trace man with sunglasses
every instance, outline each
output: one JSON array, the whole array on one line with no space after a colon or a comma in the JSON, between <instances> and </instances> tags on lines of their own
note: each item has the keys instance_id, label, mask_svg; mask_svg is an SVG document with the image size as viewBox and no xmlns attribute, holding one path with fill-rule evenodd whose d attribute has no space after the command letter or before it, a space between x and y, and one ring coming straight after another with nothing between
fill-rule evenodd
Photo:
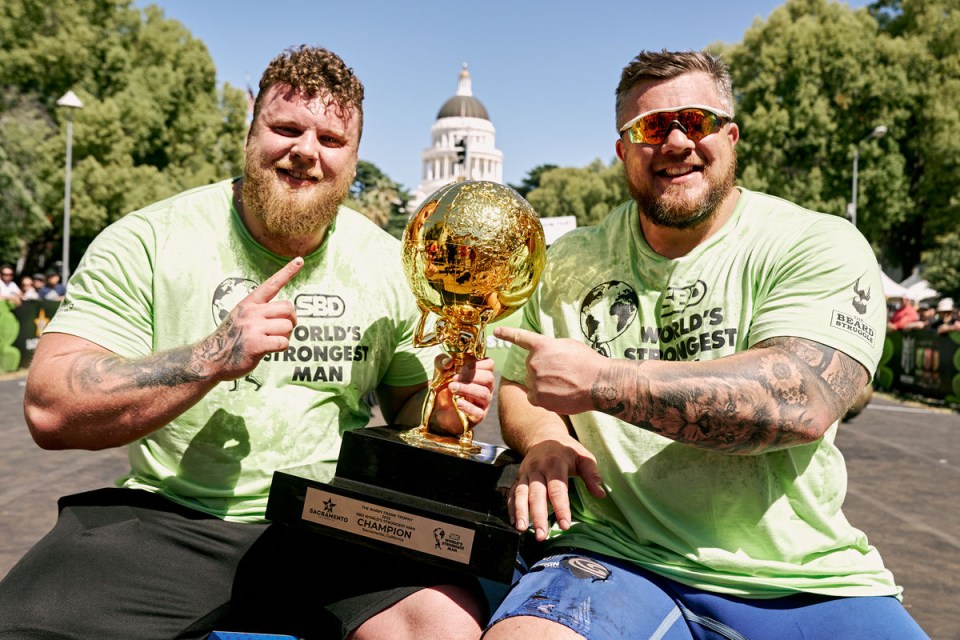
<instances>
[{"instance_id":1,"label":"man with sunglasses","mask_svg":"<svg viewBox=\"0 0 960 640\"><path fill-rule=\"evenodd\" d=\"M847 485L843 459L833 443L839 420L871 377L880 355L886 315L879 268L869 245L849 222L735 186L737 127L729 72L721 61L705 52L642 52L623 70L616 100L617 150L633 200L613 210L601 224L568 233L552 247L538 290L525 307L522 328L496 328L496 337L515 343L502 374L499 403L504 439L525 456L509 498L513 523L545 547L542 557L515 585L493 617L486 640L507 638L818 639L926 638L898 600L901 590L864 534L848 524L840 509Z\"/></svg>"},{"instance_id":2,"label":"man with sunglasses","mask_svg":"<svg viewBox=\"0 0 960 640\"><path fill-rule=\"evenodd\" d=\"M22 291L16 283L14 279L15 274L13 268L8 265L3 265L0 269L0 300L7 301L13 306L18 306L22 298Z\"/></svg>"}]
</instances>

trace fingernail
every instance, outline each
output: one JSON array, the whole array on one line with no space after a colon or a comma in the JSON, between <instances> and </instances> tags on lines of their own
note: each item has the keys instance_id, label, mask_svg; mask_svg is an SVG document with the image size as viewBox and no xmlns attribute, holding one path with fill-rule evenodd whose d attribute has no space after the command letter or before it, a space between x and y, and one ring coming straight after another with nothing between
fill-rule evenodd
<instances>
[{"instance_id":1,"label":"fingernail","mask_svg":"<svg viewBox=\"0 0 960 640\"><path fill-rule=\"evenodd\" d=\"M564 530L568 529L570 525L570 521L566 519L561 519L559 522L560 527Z\"/></svg>"},{"instance_id":2,"label":"fingernail","mask_svg":"<svg viewBox=\"0 0 960 640\"><path fill-rule=\"evenodd\" d=\"M527 529L527 526L525 520L521 518L516 520L516 527L517 529L522 531Z\"/></svg>"},{"instance_id":3,"label":"fingernail","mask_svg":"<svg viewBox=\"0 0 960 640\"><path fill-rule=\"evenodd\" d=\"M537 539L540 540L544 539L546 537L546 533L544 529L540 528L537 528L535 534Z\"/></svg>"},{"instance_id":4,"label":"fingernail","mask_svg":"<svg viewBox=\"0 0 960 640\"><path fill-rule=\"evenodd\" d=\"M452 383L448 385L449 390L454 394L458 393L460 390L460 385L456 383Z\"/></svg>"}]
</instances>

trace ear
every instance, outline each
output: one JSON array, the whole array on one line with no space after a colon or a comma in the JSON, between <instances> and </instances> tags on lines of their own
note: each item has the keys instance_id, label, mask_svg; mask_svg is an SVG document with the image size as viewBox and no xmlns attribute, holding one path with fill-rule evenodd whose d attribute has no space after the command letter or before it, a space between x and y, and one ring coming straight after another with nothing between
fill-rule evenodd
<instances>
[{"instance_id":1,"label":"ear","mask_svg":"<svg viewBox=\"0 0 960 640\"><path fill-rule=\"evenodd\" d=\"M623 142L622 137L616 141L615 148L617 157L622 161L624 160L624 155L625 151Z\"/></svg>"},{"instance_id":2,"label":"ear","mask_svg":"<svg viewBox=\"0 0 960 640\"><path fill-rule=\"evenodd\" d=\"M736 122L732 122L728 127L727 134L732 146L736 146L739 139L739 128Z\"/></svg>"}]
</instances>

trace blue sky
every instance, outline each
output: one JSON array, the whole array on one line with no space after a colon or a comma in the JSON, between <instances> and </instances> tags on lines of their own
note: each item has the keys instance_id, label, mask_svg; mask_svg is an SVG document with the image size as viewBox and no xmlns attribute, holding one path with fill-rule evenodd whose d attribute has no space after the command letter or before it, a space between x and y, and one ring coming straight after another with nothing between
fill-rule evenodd
<instances>
[{"instance_id":1,"label":"blue sky","mask_svg":"<svg viewBox=\"0 0 960 640\"><path fill-rule=\"evenodd\" d=\"M156 4L206 44L218 70L218 82L255 89L265 65L281 50L296 44L320 45L336 52L354 69L366 87L365 124L359 154L412 191L420 182L420 153L430 143L429 132L441 105L455 93L461 63L467 62L475 96L484 104L497 131L497 147L504 152L504 180L518 184L531 168L544 163L581 167L598 158L609 162L614 156L613 95L621 70L640 49L698 49L717 42L738 43L756 18L765 20L782 1L770 0L653 2L647 1L489 0L485 2L360 0L333 2L302 0L134 0L137 7ZM845 2L856 8L868 4L862 0Z\"/></svg>"}]
</instances>

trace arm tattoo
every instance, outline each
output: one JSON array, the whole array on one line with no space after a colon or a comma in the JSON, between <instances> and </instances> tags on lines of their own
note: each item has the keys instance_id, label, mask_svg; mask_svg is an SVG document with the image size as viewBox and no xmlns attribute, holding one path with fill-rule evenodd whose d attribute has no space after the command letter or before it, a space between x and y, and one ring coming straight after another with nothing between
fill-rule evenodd
<instances>
[{"instance_id":1,"label":"arm tattoo","mask_svg":"<svg viewBox=\"0 0 960 640\"><path fill-rule=\"evenodd\" d=\"M211 336L196 344L153 354L141 359L133 360L114 355L107 355L90 358L81 357L75 360L68 378L71 389L78 392L94 391L109 394L138 389L176 386L209 379L211 366L222 363L235 366L243 357L242 341L244 332L233 322L232 317L228 317Z\"/></svg>"},{"instance_id":2,"label":"arm tattoo","mask_svg":"<svg viewBox=\"0 0 960 640\"><path fill-rule=\"evenodd\" d=\"M722 367L703 362L708 372L689 368L680 363L648 379L642 371L653 362L617 363L595 381L591 391L594 408L650 431L689 445L730 453L755 453L813 441L821 436L825 416L830 416L828 423L842 416L868 381L866 369L842 352L812 341L798 338L775 338L756 345L753 349L724 360Z\"/></svg>"}]
</instances>

